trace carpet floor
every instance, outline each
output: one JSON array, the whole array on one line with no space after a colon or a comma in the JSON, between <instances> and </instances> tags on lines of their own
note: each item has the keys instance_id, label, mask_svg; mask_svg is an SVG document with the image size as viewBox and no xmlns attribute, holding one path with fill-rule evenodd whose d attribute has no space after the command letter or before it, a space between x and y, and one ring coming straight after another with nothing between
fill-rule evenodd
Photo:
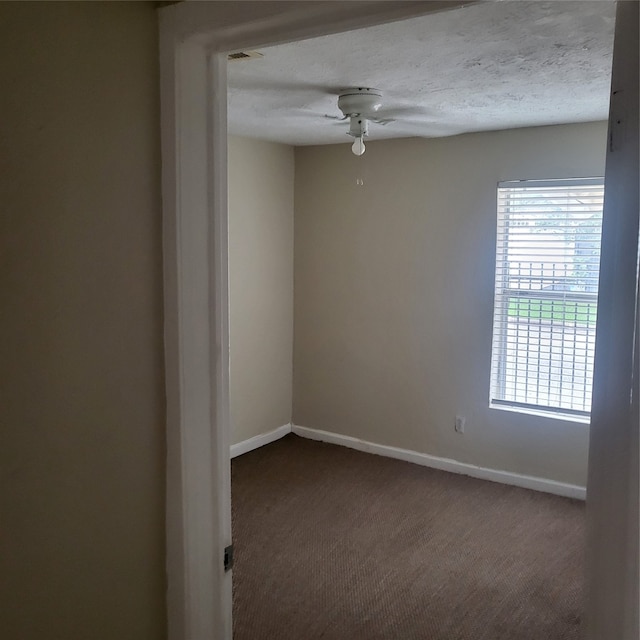
<instances>
[{"instance_id":1,"label":"carpet floor","mask_svg":"<svg viewBox=\"0 0 640 640\"><path fill-rule=\"evenodd\" d=\"M577 640L582 637L584 526L584 506L581 502L457 475L289 435L281 440L232 460L232 515L235 555L233 575L234 640Z\"/></svg>"}]
</instances>

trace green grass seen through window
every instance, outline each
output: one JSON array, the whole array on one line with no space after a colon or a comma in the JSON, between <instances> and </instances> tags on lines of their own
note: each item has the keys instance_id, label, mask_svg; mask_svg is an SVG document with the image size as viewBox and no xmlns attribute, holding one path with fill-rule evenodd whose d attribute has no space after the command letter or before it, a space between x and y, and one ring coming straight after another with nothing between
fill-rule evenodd
<instances>
[{"instance_id":1,"label":"green grass seen through window","mask_svg":"<svg viewBox=\"0 0 640 640\"><path fill-rule=\"evenodd\" d=\"M597 302L580 302L556 300L543 300L532 298L517 297L509 299L508 315L512 317L570 322L591 325L596 323Z\"/></svg>"}]
</instances>

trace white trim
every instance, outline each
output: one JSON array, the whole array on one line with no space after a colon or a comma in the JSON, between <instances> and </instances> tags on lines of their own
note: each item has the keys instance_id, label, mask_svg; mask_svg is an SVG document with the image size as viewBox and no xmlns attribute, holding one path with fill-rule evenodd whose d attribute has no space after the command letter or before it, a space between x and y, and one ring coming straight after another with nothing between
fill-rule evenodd
<instances>
[{"instance_id":1,"label":"white trim","mask_svg":"<svg viewBox=\"0 0 640 640\"><path fill-rule=\"evenodd\" d=\"M219 576L217 593L221 623L219 627L224 637L232 638L232 573L224 571L224 549L232 543L231 516L231 472L229 452L231 434L230 423L230 360L228 266L228 186L227 170L228 166L227 85L227 53L218 53L207 55L206 81L207 115L208 193L209 213L213 218L209 223L209 294L212 317L209 362L212 377L216 385L211 398L210 428L213 433L211 440L215 463L211 470L212 482L216 484L214 509L216 513L213 522L217 545L213 546L212 576ZM213 634L217 638L216 623L213 619Z\"/></svg>"},{"instance_id":2,"label":"white trim","mask_svg":"<svg viewBox=\"0 0 640 640\"><path fill-rule=\"evenodd\" d=\"M292 425L289 423L268 432L253 437L230 446L230 457L234 458L280 439L286 435L292 432Z\"/></svg>"},{"instance_id":3,"label":"white trim","mask_svg":"<svg viewBox=\"0 0 640 640\"><path fill-rule=\"evenodd\" d=\"M520 413L528 415L533 415L537 417L552 420L561 420L567 422L572 422L586 425L588 427L590 423L590 416L583 416L572 414L564 413L560 410L554 411L549 411L537 410L533 408L524 408L519 406L504 404L497 404L490 402L488 407L492 410Z\"/></svg>"},{"instance_id":4,"label":"white trim","mask_svg":"<svg viewBox=\"0 0 640 640\"><path fill-rule=\"evenodd\" d=\"M231 575L223 570L223 550L231 541L228 405L228 308L226 282L226 113L225 108L226 58L210 55L194 41L175 42L170 29L161 27L161 74L164 296L166 390L167 404L167 580L168 637L177 640L231 638ZM209 142L215 138L219 143L212 147Z\"/></svg>"},{"instance_id":5,"label":"white trim","mask_svg":"<svg viewBox=\"0 0 640 640\"><path fill-rule=\"evenodd\" d=\"M548 479L481 467L451 459L385 445L378 444L330 432L293 425L292 432L300 437L339 445L365 452L401 460L427 467L481 479L571 498L586 500L586 488L580 486L562 483Z\"/></svg>"},{"instance_id":6,"label":"white trim","mask_svg":"<svg viewBox=\"0 0 640 640\"><path fill-rule=\"evenodd\" d=\"M587 552L585 608L589 612L584 636L589 640L611 639L636 640L640 637L639 551L640 525L638 509L638 492L639 476L637 451L640 425L632 403L640 391L634 373L634 344L638 339L638 320L636 312L639 218L640 204L638 186L639 165L640 113L638 82L640 75L638 52L640 12L638 2L617 2L611 86L611 93L605 177L605 191L599 292L588 469L589 505L587 512Z\"/></svg>"}]
</instances>

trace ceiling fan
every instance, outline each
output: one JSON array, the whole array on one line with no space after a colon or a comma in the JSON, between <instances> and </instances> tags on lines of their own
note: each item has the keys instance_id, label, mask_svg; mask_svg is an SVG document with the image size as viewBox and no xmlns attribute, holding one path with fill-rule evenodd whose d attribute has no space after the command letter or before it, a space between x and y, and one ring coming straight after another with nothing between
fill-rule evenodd
<instances>
[{"instance_id":1,"label":"ceiling fan","mask_svg":"<svg viewBox=\"0 0 640 640\"><path fill-rule=\"evenodd\" d=\"M368 124L370 120L384 124L392 120L380 120L376 115L382 105L382 92L376 89L366 88L353 88L340 93L338 100L338 107L343 114L344 118L338 118L334 116L327 116L341 121L349 119L350 123L348 134L354 138L352 150L355 155L361 156L365 151L364 137L368 136Z\"/></svg>"},{"instance_id":2,"label":"ceiling fan","mask_svg":"<svg viewBox=\"0 0 640 640\"><path fill-rule=\"evenodd\" d=\"M404 108L388 111L382 111L383 97L382 91L377 89L361 87L357 87L344 90L339 93L337 105L344 117L326 115L325 117L340 121L349 120L349 129L347 134L355 138L351 149L355 155L360 156L365 152L364 138L368 136L370 122L382 125L396 122L396 118L388 116L398 115L401 117L412 110Z\"/></svg>"}]
</instances>

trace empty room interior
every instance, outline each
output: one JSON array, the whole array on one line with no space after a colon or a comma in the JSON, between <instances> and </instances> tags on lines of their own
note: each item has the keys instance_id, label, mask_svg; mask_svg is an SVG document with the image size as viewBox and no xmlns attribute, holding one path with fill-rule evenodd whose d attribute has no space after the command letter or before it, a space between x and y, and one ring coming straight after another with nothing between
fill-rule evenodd
<instances>
[{"instance_id":1,"label":"empty room interior","mask_svg":"<svg viewBox=\"0 0 640 640\"><path fill-rule=\"evenodd\" d=\"M607 130L615 9L613 2L553 3L523 2L480 4L340 34L231 54L228 61L230 378L234 584L234 633L237 638L378 638L571 639L584 637L585 501Z\"/></svg>"}]
</instances>

